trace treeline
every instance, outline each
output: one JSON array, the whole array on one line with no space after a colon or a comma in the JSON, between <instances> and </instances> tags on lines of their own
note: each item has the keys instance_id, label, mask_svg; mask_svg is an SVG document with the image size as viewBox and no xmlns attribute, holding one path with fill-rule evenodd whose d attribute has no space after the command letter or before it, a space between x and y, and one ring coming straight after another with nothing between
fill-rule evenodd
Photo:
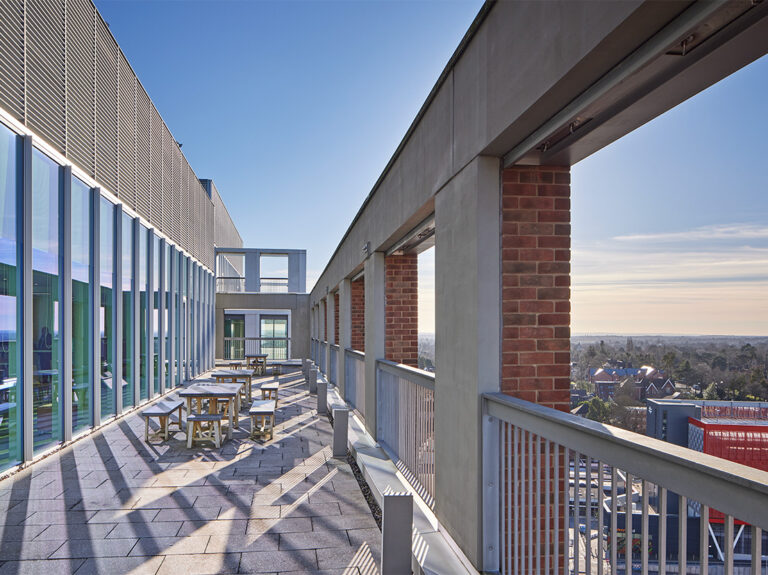
<instances>
[{"instance_id":1,"label":"treeline","mask_svg":"<svg viewBox=\"0 0 768 575\"><path fill-rule=\"evenodd\" d=\"M593 340L574 338L571 345L572 361L574 365L573 377L579 383L587 380L590 369L606 366L639 368L644 365L649 365L661 370L676 383L699 389L696 395L705 399L750 400L768 400L768 338L737 338L633 337L619 338L612 336Z\"/></svg>"}]
</instances>

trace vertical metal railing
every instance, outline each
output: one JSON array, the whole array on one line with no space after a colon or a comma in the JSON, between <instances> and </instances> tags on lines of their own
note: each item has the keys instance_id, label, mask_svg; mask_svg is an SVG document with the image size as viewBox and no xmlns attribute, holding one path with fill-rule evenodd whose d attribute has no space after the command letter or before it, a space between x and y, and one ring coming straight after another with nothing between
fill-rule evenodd
<instances>
[{"instance_id":1,"label":"vertical metal railing","mask_svg":"<svg viewBox=\"0 0 768 575\"><path fill-rule=\"evenodd\" d=\"M326 349L327 345L328 345L326 341L320 341L319 344L319 355L317 363L321 372L326 375Z\"/></svg>"},{"instance_id":2,"label":"vertical metal railing","mask_svg":"<svg viewBox=\"0 0 768 575\"><path fill-rule=\"evenodd\" d=\"M290 355L290 338L267 338L245 337L224 337L224 359L244 359L246 355L267 354L268 361L275 360L277 361L289 359Z\"/></svg>"},{"instance_id":3,"label":"vertical metal railing","mask_svg":"<svg viewBox=\"0 0 768 575\"><path fill-rule=\"evenodd\" d=\"M365 415L365 354L356 350L346 349L345 356L345 399L364 419Z\"/></svg>"},{"instance_id":4,"label":"vertical metal railing","mask_svg":"<svg viewBox=\"0 0 768 575\"><path fill-rule=\"evenodd\" d=\"M746 575L768 574L767 540L764 531L768 525L768 473L634 433L580 418L500 394L485 394L484 411L497 424L484 440L498 446L498 461L499 501L492 505L500 511L498 563L502 574L558 573L572 575L650 573Z\"/></svg>"},{"instance_id":5,"label":"vertical metal railing","mask_svg":"<svg viewBox=\"0 0 768 575\"><path fill-rule=\"evenodd\" d=\"M378 440L398 468L426 503L430 506L434 506L435 485L434 445L434 374L388 361L378 360L376 374L377 394L377 411L376 415Z\"/></svg>"},{"instance_id":6,"label":"vertical metal railing","mask_svg":"<svg viewBox=\"0 0 768 575\"><path fill-rule=\"evenodd\" d=\"M338 362L339 346L331 343L330 352L329 381L333 384L337 384L337 374Z\"/></svg>"}]
</instances>

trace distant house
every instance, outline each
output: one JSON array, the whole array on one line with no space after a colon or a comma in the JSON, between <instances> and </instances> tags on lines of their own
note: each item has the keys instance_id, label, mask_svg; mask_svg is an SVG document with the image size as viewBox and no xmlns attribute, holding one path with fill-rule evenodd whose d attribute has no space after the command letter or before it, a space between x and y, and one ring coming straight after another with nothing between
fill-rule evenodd
<instances>
[{"instance_id":1,"label":"distant house","mask_svg":"<svg viewBox=\"0 0 768 575\"><path fill-rule=\"evenodd\" d=\"M671 379L665 377L663 370L659 370L651 366L643 366L639 368L619 368L605 367L589 369L589 381L595 385L596 395L605 401L613 399L618 388L628 384L632 386L631 394L637 401L642 401L649 397L657 398L669 396L675 392L675 386Z\"/></svg>"}]
</instances>

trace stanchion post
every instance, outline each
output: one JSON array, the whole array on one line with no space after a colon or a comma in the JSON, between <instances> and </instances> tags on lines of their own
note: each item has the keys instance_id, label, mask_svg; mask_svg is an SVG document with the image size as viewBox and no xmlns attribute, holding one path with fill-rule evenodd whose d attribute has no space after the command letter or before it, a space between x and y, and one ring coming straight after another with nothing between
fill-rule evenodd
<instances>
[{"instance_id":1,"label":"stanchion post","mask_svg":"<svg viewBox=\"0 0 768 575\"><path fill-rule=\"evenodd\" d=\"M332 453L333 457L346 457L347 451L348 429L348 418L349 410L346 408L333 408L333 438Z\"/></svg>"},{"instance_id":2,"label":"stanchion post","mask_svg":"<svg viewBox=\"0 0 768 575\"><path fill-rule=\"evenodd\" d=\"M408 493L391 493L383 495L382 516L382 533L381 566L380 572L384 575L390 575L411 573L412 559L413 496Z\"/></svg>"}]
</instances>

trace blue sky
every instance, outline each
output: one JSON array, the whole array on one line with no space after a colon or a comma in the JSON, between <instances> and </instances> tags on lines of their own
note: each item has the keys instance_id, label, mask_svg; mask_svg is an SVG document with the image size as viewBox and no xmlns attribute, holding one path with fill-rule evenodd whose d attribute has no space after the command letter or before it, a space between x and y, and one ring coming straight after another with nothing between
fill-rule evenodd
<instances>
[{"instance_id":1,"label":"blue sky","mask_svg":"<svg viewBox=\"0 0 768 575\"><path fill-rule=\"evenodd\" d=\"M247 245L308 249L308 284L312 286L480 7L480 1L368 2L139 2L99 0L96 4L199 177L214 179ZM768 88L768 60L764 58L573 168L573 332L578 333L733 333L768 334L768 179L765 169L763 137L768 131L768 119L763 104ZM433 283L425 277L425 301Z\"/></svg>"}]
</instances>

